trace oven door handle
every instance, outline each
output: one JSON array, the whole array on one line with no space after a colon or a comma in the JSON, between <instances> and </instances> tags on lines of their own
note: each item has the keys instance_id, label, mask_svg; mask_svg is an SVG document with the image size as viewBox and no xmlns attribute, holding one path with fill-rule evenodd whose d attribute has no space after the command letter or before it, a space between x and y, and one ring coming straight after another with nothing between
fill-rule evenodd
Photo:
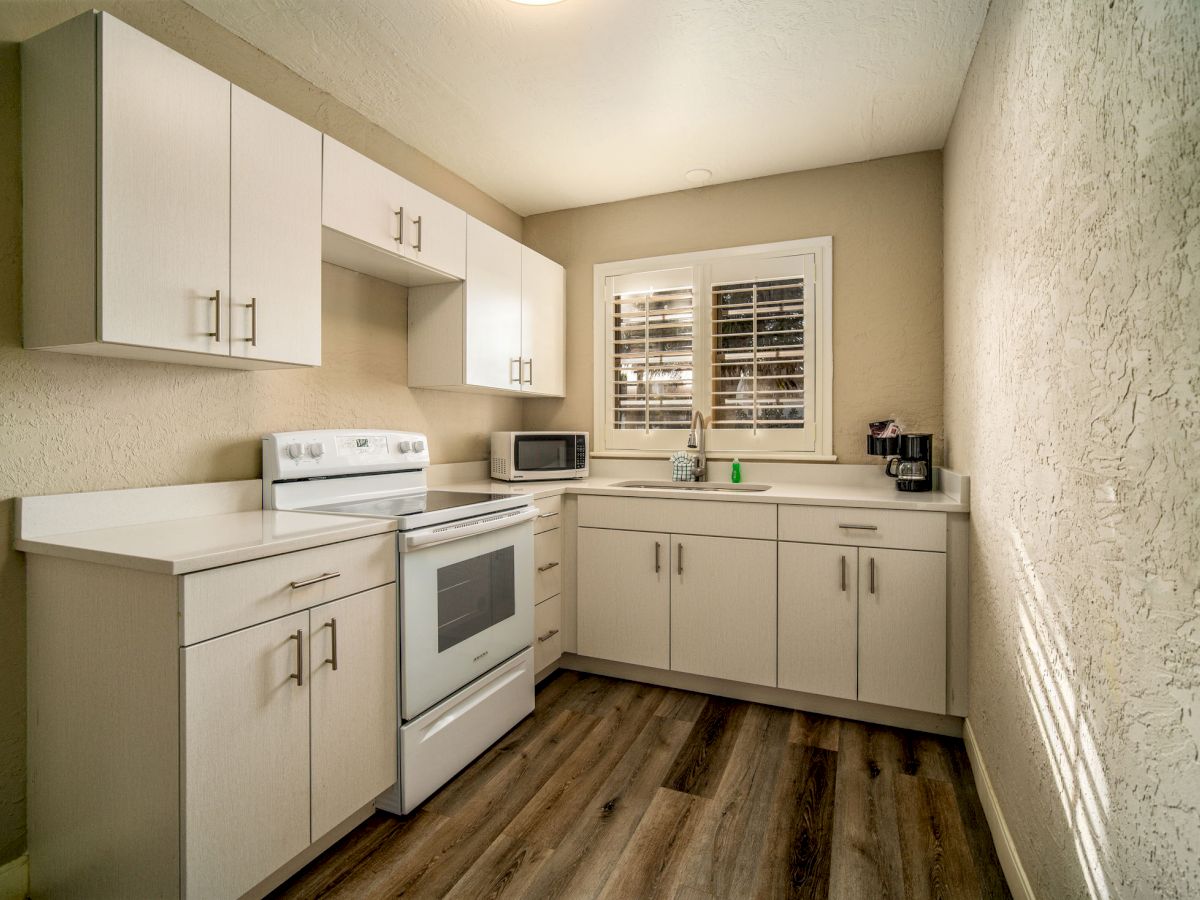
<instances>
[{"instance_id":1,"label":"oven door handle","mask_svg":"<svg viewBox=\"0 0 1200 900\"><path fill-rule=\"evenodd\" d=\"M473 523L453 524L446 526L439 526L405 535L405 549L413 549L491 532L532 520L537 517L537 507L528 506L519 510L493 514Z\"/></svg>"}]
</instances>

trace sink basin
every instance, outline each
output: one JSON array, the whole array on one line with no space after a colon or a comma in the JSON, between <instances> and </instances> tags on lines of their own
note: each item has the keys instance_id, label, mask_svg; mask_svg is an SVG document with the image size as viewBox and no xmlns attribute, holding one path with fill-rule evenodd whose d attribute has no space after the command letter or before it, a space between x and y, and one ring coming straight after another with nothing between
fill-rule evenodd
<instances>
[{"instance_id":1,"label":"sink basin","mask_svg":"<svg viewBox=\"0 0 1200 900\"><path fill-rule=\"evenodd\" d=\"M665 480L631 480L613 484L612 487L653 489L659 490L702 491L750 492L768 491L771 485L762 484L707 482L681 482Z\"/></svg>"}]
</instances>

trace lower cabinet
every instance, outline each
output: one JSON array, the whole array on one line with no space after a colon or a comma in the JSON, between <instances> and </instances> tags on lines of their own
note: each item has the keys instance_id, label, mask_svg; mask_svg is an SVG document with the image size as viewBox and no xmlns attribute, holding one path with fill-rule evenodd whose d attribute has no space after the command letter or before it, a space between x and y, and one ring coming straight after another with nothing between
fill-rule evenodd
<instances>
[{"instance_id":1,"label":"lower cabinet","mask_svg":"<svg viewBox=\"0 0 1200 900\"><path fill-rule=\"evenodd\" d=\"M852 699L857 699L858 625L858 548L800 543L779 543L779 596L778 687L810 693Z\"/></svg>"},{"instance_id":2,"label":"lower cabinet","mask_svg":"<svg viewBox=\"0 0 1200 900\"><path fill-rule=\"evenodd\" d=\"M773 687L776 683L776 541L671 535L670 640L670 666L671 670Z\"/></svg>"},{"instance_id":3,"label":"lower cabinet","mask_svg":"<svg viewBox=\"0 0 1200 900\"><path fill-rule=\"evenodd\" d=\"M664 669L670 668L671 614L670 536L666 534L580 527L577 531L577 632L578 654Z\"/></svg>"}]
</instances>

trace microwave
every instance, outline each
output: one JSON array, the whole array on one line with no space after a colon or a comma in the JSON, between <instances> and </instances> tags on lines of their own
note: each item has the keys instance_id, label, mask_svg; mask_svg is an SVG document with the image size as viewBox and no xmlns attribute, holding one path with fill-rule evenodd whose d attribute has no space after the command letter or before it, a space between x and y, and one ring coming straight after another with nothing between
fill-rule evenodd
<instances>
[{"instance_id":1,"label":"microwave","mask_svg":"<svg viewBox=\"0 0 1200 900\"><path fill-rule=\"evenodd\" d=\"M493 432L491 447L491 478L499 480L512 481L550 480L584 478L588 476L588 436L586 432L541 432L516 431L512 432Z\"/></svg>"}]
</instances>

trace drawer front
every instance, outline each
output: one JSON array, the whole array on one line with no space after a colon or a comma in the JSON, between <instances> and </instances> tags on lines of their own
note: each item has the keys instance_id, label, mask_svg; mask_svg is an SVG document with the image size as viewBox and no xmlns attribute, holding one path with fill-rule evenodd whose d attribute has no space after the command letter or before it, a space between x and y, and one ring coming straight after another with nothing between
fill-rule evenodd
<instances>
[{"instance_id":1,"label":"drawer front","mask_svg":"<svg viewBox=\"0 0 1200 900\"><path fill-rule=\"evenodd\" d=\"M776 506L771 503L676 499L634 498L614 496L585 496L579 496L579 526L625 530L764 539L776 539Z\"/></svg>"},{"instance_id":2,"label":"drawer front","mask_svg":"<svg viewBox=\"0 0 1200 900\"><path fill-rule=\"evenodd\" d=\"M562 653L561 612L561 597L557 596L538 604L535 608L535 638L534 642L535 672L539 672L559 658Z\"/></svg>"},{"instance_id":3,"label":"drawer front","mask_svg":"<svg viewBox=\"0 0 1200 900\"><path fill-rule=\"evenodd\" d=\"M562 531L557 529L535 535L534 543L535 572L534 577L534 602L539 603L560 593L562 580Z\"/></svg>"},{"instance_id":4,"label":"drawer front","mask_svg":"<svg viewBox=\"0 0 1200 900\"><path fill-rule=\"evenodd\" d=\"M538 517L535 521L535 534L544 532L559 527L561 522L561 511L562 499L561 495L551 497L536 499L534 503L538 510Z\"/></svg>"},{"instance_id":5,"label":"drawer front","mask_svg":"<svg viewBox=\"0 0 1200 900\"><path fill-rule=\"evenodd\" d=\"M395 581L396 577L396 534L389 533L314 548L182 576L182 644L188 645Z\"/></svg>"},{"instance_id":6,"label":"drawer front","mask_svg":"<svg viewBox=\"0 0 1200 900\"><path fill-rule=\"evenodd\" d=\"M946 552L946 514L938 512L794 505L780 505L779 510L779 540L791 541Z\"/></svg>"}]
</instances>

